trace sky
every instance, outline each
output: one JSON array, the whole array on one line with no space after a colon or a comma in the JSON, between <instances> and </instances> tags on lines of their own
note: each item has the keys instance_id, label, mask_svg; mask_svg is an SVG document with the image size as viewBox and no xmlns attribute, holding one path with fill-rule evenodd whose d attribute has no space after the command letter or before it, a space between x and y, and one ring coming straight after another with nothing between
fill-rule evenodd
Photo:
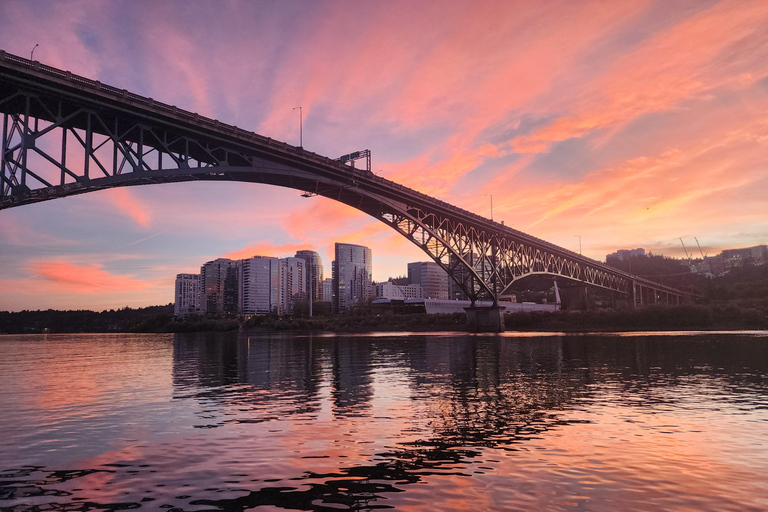
<instances>
[{"instance_id":1,"label":"sky","mask_svg":"<svg viewBox=\"0 0 768 512\"><path fill-rule=\"evenodd\" d=\"M768 2L754 1L444 1L185 1L5 0L0 3L0 49L41 62L298 146L300 105L303 113L303 144L306 149L332 158L370 148L374 173L484 216L512 227L598 260L619 249L643 248L656 254L684 258L681 237L693 255L709 254L768 242ZM322 197L303 198L298 191L256 184L206 182L117 188L0 211L0 310L47 309L107 309L172 303L175 274L197 273L204 262L220 257L291 256L300 248L319 251L329 278L334 242L358 243L372 248L374 281L405 274L407 262L428 260L426 254L384 224L349 207Z\"/></svg>"}]
</instances>

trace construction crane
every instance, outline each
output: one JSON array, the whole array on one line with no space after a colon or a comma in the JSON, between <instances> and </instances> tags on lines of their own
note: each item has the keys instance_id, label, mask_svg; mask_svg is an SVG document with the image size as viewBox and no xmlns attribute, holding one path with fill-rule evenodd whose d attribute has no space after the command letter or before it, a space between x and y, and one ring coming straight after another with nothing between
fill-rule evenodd
<instances>
[{"instance_id":1,"label":"construction crane","mask_svg":"<svg viewBox=\"0 0 768 512\"><path fill-rule=\"evenodd\" d=\"M702 262L700 266L701 271L707 274L711 273L710 272L709 262L706 260L706 256L703 252L699 243L698 239L694 236L701 255L702 257Z\"/></svg>"},{"instance_id":2,"label":"construction crane","mask_svg":"<svg viewBox=\"0 0 768 512\"><path fill-rule=\"evenodd\" d=\"M695 236L694 239L695 239L703 260L707 257L706 256L703 252L699 243L698 239Z\"/></svg>"},{"instance_id":3,"label":"construction crane","mask_svg":"<svg viewBox=\"0 0 768 512\"><path fill-rule=\"evenodd\" d=\"M686 257L689 261L690 264L691 258L688 253L683 241L682 238L679 238L680 241L685 253Z\"/></svg>"}]
</instances>

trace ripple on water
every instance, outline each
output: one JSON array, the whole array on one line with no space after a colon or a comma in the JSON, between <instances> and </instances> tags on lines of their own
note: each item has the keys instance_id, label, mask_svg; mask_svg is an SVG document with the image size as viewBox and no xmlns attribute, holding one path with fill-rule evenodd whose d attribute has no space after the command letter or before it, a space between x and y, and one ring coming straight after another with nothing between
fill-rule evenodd
<instances>
[{"instance_id":1,"label":"ripple on water","mask_svg":"<svg viewBox=\"0 0 768 512\"><path fill-rule=\"evenodd\" d=\"M0 341L1 432L0 510L251 510L370 510L387 506L402 510L568 510L765 510L768 499L763 483L768 475L768 432L762 427L768 419L768 338L756 336L649 336L518 337L421 335L348 337L185 335L3 337Z\"/></svg>"}]
</instances>

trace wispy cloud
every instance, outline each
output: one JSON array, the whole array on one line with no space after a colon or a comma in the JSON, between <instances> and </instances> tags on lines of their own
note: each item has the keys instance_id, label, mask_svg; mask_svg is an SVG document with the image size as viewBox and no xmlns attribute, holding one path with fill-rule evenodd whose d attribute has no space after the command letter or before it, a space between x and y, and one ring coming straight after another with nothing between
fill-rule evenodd
<instances>
[{"instance_id":1,"label":"wispy cloud","mask_svg":"<svg viewBox=\"0 0 768 512\"><path fill-rule=\"evenodd\" d=\"M129 276L116 275L102 269L102 266L97 264L85 266L76 265L61 261L40 261L31 263L31 268L37 275L50 282L56 291L85 294L100 293L117 293L128 290L137 290L149 287L144 281L137 280Z\"/></svg>"}]
</instances>

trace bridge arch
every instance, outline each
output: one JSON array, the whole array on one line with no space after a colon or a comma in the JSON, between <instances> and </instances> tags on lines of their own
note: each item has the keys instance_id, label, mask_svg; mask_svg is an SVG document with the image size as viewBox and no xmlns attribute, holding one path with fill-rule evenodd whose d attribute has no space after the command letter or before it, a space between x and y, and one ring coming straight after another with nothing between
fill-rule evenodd
<instances>
[{"instance_id":1,"label":"bridge arch","mask_svg":"<svg viewBox=\"0 0 768 512\"><path fill-rule=\"evenodd\" d=\"M481 299L495 300L519 279L527 275L543 274L632 296L640 279L558 246L451 205L361 169L194 113L0 51L0 113L3 117L2 146L0 150L0 209L115 187L191 181L233 181L267 184L290 188L339 201L380 220L421 248L452 277L472 302ZM642 285L681 297L683 292L648 281Z\"/></svg>"}]
</instances>

